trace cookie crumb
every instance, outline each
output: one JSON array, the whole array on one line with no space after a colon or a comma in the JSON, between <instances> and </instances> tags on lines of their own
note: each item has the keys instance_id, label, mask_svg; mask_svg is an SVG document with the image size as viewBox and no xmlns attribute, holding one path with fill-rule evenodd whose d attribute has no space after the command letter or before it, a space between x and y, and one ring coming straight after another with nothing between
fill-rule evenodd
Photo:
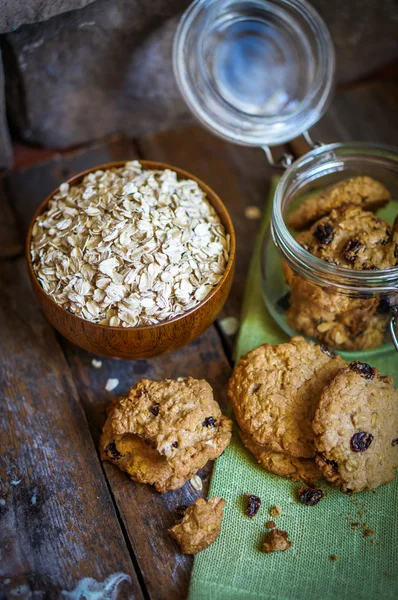
<instances>
[{"instance_id":1,"label":"cookie crumb","mask_svg":"<svg viewBox=\"0 0 398 600\"><path fill-rule=\"evenodd\" d=\"M274 517L278 517L281 516L282 512L282 508L278 505L275 505L269 509L269 514Z\"/></svg>"},{"instance_id":2,"label":"cookie crumb","mask_svg":"<svg viewBox=\"0 0 398 600\"><path fill-rule=\"evenodd\" d=\"M288 534L286 531L274 529L267 534L267 538L263 545L262 550L266 553L270 553L278 551L285 551L291 547L292 542L288 540Z\"/></svg>"},{"instance_id":3,"label":"cookie crumb","mask_svg":"<svg viewBox=\"0 0 398 600\"><path fill-rule=\"evenodd\" d=\"M245 210L245 216L250 220L259 220L261 217L261 211L258 207L254 206L247 206Z\"/></svg>"},{"instance_id":4,"label":"cookie crumb","mask_svg":"<svg viewBox=\"0 0 398 600\"><path fill-rule=\"evenodd\" d=\"M203 489L203 484L202 480L198 475L194 475L190 480L190 482L192 486L195 490L199 491Z\"/></svg>"},{"instance_id":5,"label":"cookie crumb","mask_svg":"<svg viewBox=\"0 0 398 600\"><path fill-rule=\"evenodd\" d=\"M114 390L119 384L119 380L116 378L109 378L106 383L105 388L106 391L110 392Z\"/></svg>"},{"instance_id":6,"label":"cookie crumb","mask_svg":"<svg viewBox=\"0 0 398 600\"><path fill-rule=\"evenodd\" d=\"M169 534L179 543L184 554L196 554L209 546L216 540L220 533L224 507L227 502L223 499L218 497L214 497L208 500L200 498L192 505L186 508L182 518L172 528L168 529Z\"/></svg>"},{"instance_id":7,"label":"cookie crumb","mask_svg":"<svg viewBox=\"0 0 398 600\"><path fill-rule=\"evenodd\" d=\"M336 561L340 558L336 555L330 555L329 557L331 561Z\"/></svg>"},{"instance_id":8,"label":"cookie crumb","mask_svg":"<svg viewBox=\"0 0 398 600\"><path fill-rule=\"evenodd\" d=\"M369 537L375 535L375 531L371 529L364 529L363 533L363 537Z\"/></svg>"},{"instance_id":9,"label":"cookie crumb","mask_svg":"<svg viewBox=\"0 0 398 600\"><path fill-rule=\"evenodd\" d=\"M274 521L270 520L265 523L265 527L268 529L272 529L276 528L276 523Z\"/></svg>"},{"instance_id":10,"label":"cookie crumb","mask_svg":"<svg viewBox=\"0 0 398 600\"><path fill-rule=\"evenodd\" d=\"M261 504L261 500L258 496L251 494L247 494L247 500L246 515L252 518L254 518L257 514L260 508Z\"/></svg>"},{"instance_id":11,"label":"cookie crumb","mask_svg":"<svg viewBox=\"0 0 398 600\"><path fill-rule=\"evenodd\" d=\"M100 369L102 366L102 361L97 359L93 358L91 362L92 366L97 369Z\"/></svg>"},{"instance_id":12,"label":"cookie crumb","mask_svg":"<svg viewBox=\"0 0 398 600\"><path fill-rule=\"evenodd\" d=\"M237 317L232 316L230 317L226 317L219 322L220 327L224 333L226 335L230 336L236 334L239 328L239 321Z\"/></svg>"}]
</instances>

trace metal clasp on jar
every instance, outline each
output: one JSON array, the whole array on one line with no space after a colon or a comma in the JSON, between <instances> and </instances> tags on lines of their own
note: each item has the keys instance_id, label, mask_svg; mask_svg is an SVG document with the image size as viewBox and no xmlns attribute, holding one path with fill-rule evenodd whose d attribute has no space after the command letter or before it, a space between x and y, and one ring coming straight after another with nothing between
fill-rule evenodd
<instances>
[{"instance_id":1,"label":"metal clasp on jar","mask_svg":"<svg viewBox=\"0 0 398 600\"><path fill-rule=\"evenodd\" d=\"M261 146L266 156L268 163L273 167L279 169L286 169L290 167L293 163L295 159L294 155L287 152L282 154L278 159L274 159L272 152L269 146ZM307 130L302 135L305 141L309 146L311 150L321 147L323 143L319 141L314 141Z\"/></svg>"}]
</instances>

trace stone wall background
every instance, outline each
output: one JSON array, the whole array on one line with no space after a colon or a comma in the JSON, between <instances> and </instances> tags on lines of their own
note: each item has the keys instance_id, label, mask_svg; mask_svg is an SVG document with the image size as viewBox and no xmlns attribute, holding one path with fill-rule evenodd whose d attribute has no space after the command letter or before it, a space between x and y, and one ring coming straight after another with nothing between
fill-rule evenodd
<instances>
[{"instance_id":1,"label":"stone wall background","mask_svg":"<svg viewBox=\"0 0 398 600\"><path fill-rule=\"evenodd\" d=\"M56 148L63 148L87 142L114 133L137 137L155 130L178 126L190 120L190 115L177 90L172 71L171 60L172 38L181 13L190 3L185 0L0 0L0 35L4 72L0 61L0 167L10 166L11 154L9 130L10 124L18 137L28 142ZM397 42L398 8L395 0L311 0L330 28L337 52L337 75L339 83L356 80L395 60L398 54ZM4 96L4 78L7 101Z\"/></svg>"}]
</instances>

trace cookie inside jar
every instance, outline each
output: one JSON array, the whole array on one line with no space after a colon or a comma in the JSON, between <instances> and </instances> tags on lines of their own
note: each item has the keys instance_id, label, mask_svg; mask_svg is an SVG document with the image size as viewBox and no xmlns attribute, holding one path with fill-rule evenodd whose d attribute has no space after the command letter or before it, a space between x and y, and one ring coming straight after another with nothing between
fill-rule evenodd
<instances>
[{"instance_id":1,"label":"cookie inside jar","mask_svg":"<svg viewBox=\"0 0 398 600\"><path fill-rule=\"evenodd\" d=\"M263 291L268 310L288 334L299 333L329 347L344 351L382 352L391 347L391 324L398 301L398 214L396 165L397 157L393 150L356 144L349 148L342 143L320 148L299 159L282 178L276 190L271 227L264 241L262 260Z\"/></svg>"}]
</instances>

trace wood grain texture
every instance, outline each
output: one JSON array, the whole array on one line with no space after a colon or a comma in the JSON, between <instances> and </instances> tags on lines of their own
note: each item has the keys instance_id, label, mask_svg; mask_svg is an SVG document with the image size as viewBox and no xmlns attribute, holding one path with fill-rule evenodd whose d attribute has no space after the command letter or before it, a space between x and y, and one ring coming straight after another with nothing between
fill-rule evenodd
<instances>
[{"instance_id":1,"label":"wood grain texture","mask_svg":"<svg viewBox=\"0 0 398 600\"><path fill-rule=\"evenodd\" d=\"M186 598L193 558L181 554L176 543L168 536L167 529L176 521L175 508L182 504L191 504L197 497L206 493L208 480L212 467L211 462L199 472L204 481L204 490L196 492L188 482L183 489L160 495L148 486L137 484L129 480L128 476L109 463L104 463L104 468L112 494L146 586L148 595L153 600L174 600ZM122 394L141 377L149 377L158 380L168 377L175 377L187 375L207 379L214 387L217 400L226 407L226 383L231 371L215 327L211 327L191 345L178 352L149 360L123 361L102 358L102 369L95 369L91 362L93 356L62 338L60 340L70 365L94 440L97 445L106 414L106 407L112 395L104 390L107 378L117 378L120 382L113 394ZM57 168L55 172L53 161L39 166L40 177L31 169L24 172L19 181L13 176L8 188L13 192L13 202L24 224L29 220L24 212L23 194L32 189L29 203L30 217L43 196L36 186L49 187L46 179L51 179L51 190L66 178L63 162L69 158L57 159ZM90 150L75 157L73 171L81 171L96 164ZM122 154L121 158L135 158L133 146L124 143L116 146L116 152ZM95 156L101 155L103 162L111 159L115 152L115 146L107 147L95 149Z\"/></svg>"},{"instance_id":2,"label":"wood grain texture","mask_svg":"<svg viewBox=\"0 0 398 600\"><path fill-rule=\"evenodd\" d=\"M206 182L223 200L230 214L236 231L237 247L235 276L229 298L218 320L219 324L226 317L240 317L246 277L259 225L259 219L251 219L247 217L247 207L255 207L262 210L266 201L271 177L278 172L268 165L263 151L259 149L239 146L223 141L198 125L178 131L170 131L147 137L138 141L138 146L143 158L170 162L178 167L186 169ZM224 345L231 359L234 340L234 336L224 335ZM274 149L276 156L284 150L279 147Z\"/></svg>"},{"instance_id":3,"label":"wood grain texture","mask_svg":"<svg viewBox=\"0 0 398 600\"><path fill-rule=\"evenodd\" d=\"M81 578L89 576L101 581L115 572L123 571L131 577L132 583L124 587L127 598L142 598L135 571L124 540L87 425L67 364L51 327L46 323L33 299L23 259L0 262L0 326L2 341L0 347L1 418L0 423L0 583L5 599L14 597L20 584L30 590L40 592L50 599L59 598L60 589L72 590Z\"/></svg>"},{"instance_id":4,"label":"wood grain texture","mask_svg":"<svg viewBox=\"0 0 398 600\"><path fill-rule=\"evenodd\" d=\"M181 554L177 544L169 537L167 530L176 520L175 508L182 504L188 505L206 493L208 480L212 466L212 462L199 472L205 483L202 492L196 492L188 482L182 489L164 494L158 494L150 486L134 483L111 463L104 463L105 471L116 502L150 597L154 600L177 600L186 598L192 564L192 557ZM113 395L124 395L131 386L143 377L158 380L190 375L196 378L205 378L212 386L217 400L225 411L227 406L226 384L231 372L216 330L212 327L187 347L169 356L137 361L117 361L110 359L102 359L102 367L96 370L91 363L93 356L70 344L65 343L65 351L89 421L93 437L97 443L106 415L106 407ZM108 378L119 379L119 385L111 394L103 389Z\"/></svg>"},{"instance_id":5,"label":"wood grain texture","mask_svg":"<svg viewBox=\"0 0 398 600\"><path fill-rule=\"evenodd\" d=\"M186 345L196 338L212 324L224 305L230 291L234 272L236 242L234 229L228 212L221 200L207 185L196 177L185 171L166 164L143 160L143 169L158 170L173 168L180 179L193 179L205 193L208 201L217 213L230 239L230 253L223 276L213 290L194 308L171 320L148 326L123 328L106 326L88 321L66 311L47 294L39 283L33 270L30 252L33 226L37 217L45 211L55 191L54 189L39 206L35 212L28 228L26 244L26 257L29 274L34 293L42 311L52 325L66 338L80 347L88 351L116 358L133 359L148 358L176 350ZM67 180L71 186L79 184L90 171L90 168ZM97 165L96 169L104 170L123 167L124 161Z\"/></svg>"},{"instance_id":6,"label":"wood grain texture","mask_svg":"<svg viewBox=\"0 0 398 600\"><path fill-rule=\"evenodd\" d=\"M20 234L16 225L15 217L7 200L5 190L5 184L4 179L0 179L0 260L6 258L12 258L21 255L23 252L24 246L22 242Z\"/></svg>"}]
</instances>

